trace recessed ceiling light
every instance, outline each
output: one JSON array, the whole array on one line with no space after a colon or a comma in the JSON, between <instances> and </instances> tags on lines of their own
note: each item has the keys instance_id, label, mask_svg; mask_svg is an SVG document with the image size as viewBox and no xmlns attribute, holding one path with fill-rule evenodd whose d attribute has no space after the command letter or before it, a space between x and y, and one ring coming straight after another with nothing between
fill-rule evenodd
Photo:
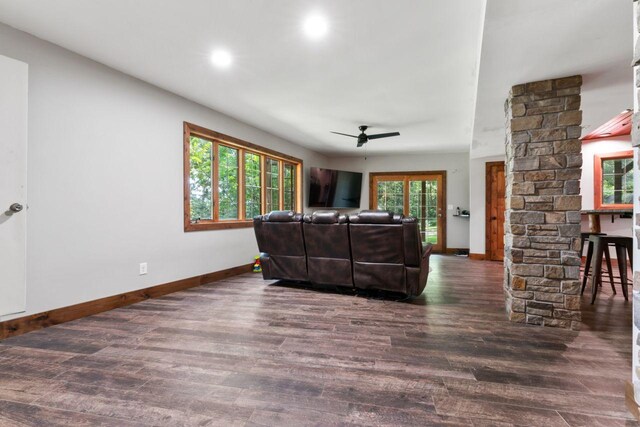
<instances>
[{"instance_id":1,"label":"recessed ceiling light","mask_svg":"<svg viewBox=\"0 0 640 427\"><path fill-rule=\"evenodd\" d=\"M211 62L216 66L220 68L226 68L230 66L232 62L232 58L230 53L225 50L220 49L214 51L211 55Z\"/></svg>"},{"instance_id":2,"label":"recessed ceiling light","mask_svg":"<svg viewBox=\"0 0 640 427\"><path fill-rule=\"evenodd\" d=\"M321 15L317 14L313 14L308 16L304 22L304 30L307 36L312 39L319 39L326 35L328 28L328 23L325 17Z\"/></svg>"}]
</instances>

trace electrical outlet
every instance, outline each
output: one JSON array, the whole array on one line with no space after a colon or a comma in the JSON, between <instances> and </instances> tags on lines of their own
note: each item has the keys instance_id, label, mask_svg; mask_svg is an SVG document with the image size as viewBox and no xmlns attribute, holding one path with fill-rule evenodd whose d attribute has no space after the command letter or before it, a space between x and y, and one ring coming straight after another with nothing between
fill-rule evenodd
<instances>
[{"instance_id":1,"label":"electrical outlet","mask_svg":"<svg viewBox=\"0 0 640 427\"><path fill-rule=\"evenodd\" d=\"M147 267L147 263L146 262L144 263L140 263L139 266L139 274L142 275L146 275L148 271Z\"/></svg>"},{"instance_id":2,"label":"electrical outlet","mask_svg":"<svg viewBox=\"0 0 640 427\"><path fill-rule=\"evenodd\" d=\"M450 203L447 207L448 210L453 210L454 208L455 207L451 204Z\"/></svg>"}]
</instances>

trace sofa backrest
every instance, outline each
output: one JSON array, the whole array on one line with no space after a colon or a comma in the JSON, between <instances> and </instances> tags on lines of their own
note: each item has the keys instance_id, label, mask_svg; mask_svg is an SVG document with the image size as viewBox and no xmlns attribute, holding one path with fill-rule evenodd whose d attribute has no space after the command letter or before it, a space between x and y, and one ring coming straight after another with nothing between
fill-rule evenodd
<instances>
[{"instance_id":1,"label":"sofa backrest","mask_svg":"<svg viewBox=\"0 0 640 427\"><path fill-rule=\"evenodd\" d=\"M352 252L354 284L357 288L364 289L372 288L398 292L406 292L405 262L403 217L388 211L363 211L349 217L349 225Z\"/></svg>"},{"instance_id":2,"label":"sofa backrest","mask_svg":"<svg viewBox=\"0 0 640 427\"><path fill-rule=\"evenodd\" d=\"M347 217L334 210L317 211L310 215L304 215L304 222L303 226L305 246L308 260L308 276L310 282L318 284L327 284L352 287L353 285L349 232Z\"/></svg>"},{"instance_id":3,"label":"sofa backrest","mask_svg":"<svg viewBox=\"0 0 640 427\"><path fill-rule=\"evenodd\" d=\"M270 258L270 273L273 278L280 278L294 280L308 280L306 257L302 225L302 214L291 211L273 211L268 214L254 217L254 228L258 245L260 252L268 253Z\"/></svg>"}]
</instances>

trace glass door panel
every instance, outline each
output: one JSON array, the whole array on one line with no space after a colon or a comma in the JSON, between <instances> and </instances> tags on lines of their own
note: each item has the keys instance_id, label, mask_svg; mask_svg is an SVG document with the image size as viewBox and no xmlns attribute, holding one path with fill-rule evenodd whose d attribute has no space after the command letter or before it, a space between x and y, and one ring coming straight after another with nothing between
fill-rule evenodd
<instances>
[{"instance_id":1,"label":"glass door panel","mask_svg":"<svg viewBox=\"0 0 640 427\"><path fill-rule=\"evenodd\" d=\"M377 209L388 210L398 214L404 213L404 181L388 180L390 181L382 181L378 183L376 194L377 194Z\"/></svg>"},{"instance_id":2,"label":"glass door panel","mask_svg":"<svg viewBox=\"0 0 640 427\"><path fill-rule=\"evenodd\" d=\"M421 237L423 243L430 243L435 245L439 243L438 238L438 215L439 211L438 200L438 184L437 180L421 180L417 181L409 181L409 215L417 218L419 224Z\"/></svg>"}]
</instances>

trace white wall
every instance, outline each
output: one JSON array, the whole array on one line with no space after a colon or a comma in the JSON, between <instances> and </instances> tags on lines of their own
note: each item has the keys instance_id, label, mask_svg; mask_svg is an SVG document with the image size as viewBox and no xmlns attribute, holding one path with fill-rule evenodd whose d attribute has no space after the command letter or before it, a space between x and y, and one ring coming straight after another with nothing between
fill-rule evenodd
<instances>
[{"instance_id":1,"label":"white wall","mask_svg":"<svg viewBox=\"0 0 640 427\"><path fill-rule=\"evenodd\" d=\"M182 156L182 123L187 121L301 158L307 171L309 165L327 166L325 157L257 129L0 23L0 53L29 64L28 197L27 280L27 314L34 313L249 263L258 252L252 228L183 233ZM138 276L139 262L148 262L149 275Z\"/></svg>"},{"instance_id":2,"label":"white wall","mask_svg":"<svg viewBox=\"0 0 640 427\"><path fill-rule=\"evenodd\" d=\"M453 210L447 210L447 248L469 248L469 219L453 217L455 208L469 209L469 170L468 153L424 154L399 155L391 156L370 156L365 160L363 151L363 156L355 157L348 157L330 158L331 167L337 169L364 173L363 180L361 204L360 209L369 209L369 172L416 171L435 171L446 170L447 189L446 194L447 204L453 206ZM475 212L471 211L472 217Z\"/></svg>"},{"instance_id":3,"label":"white wall","mask_svg":"<svg viewBox=\"0 0 640 427\"><path fill-rule=\"evenodd\" d=\"M486 162L506 161L505 156L495 156L469 159L469 178L470 210L472 214L470 221L470 234L469 238L470 242L470 253L477 254L485 254L486 226Z\"/></svg>"},{"instance_id":4,"label":"white wall","mask_svg":"<svg viewBox=\"0 0 640 427\"><path fill-rule=\"evenodd\" d=\"M594 155L631 150L631 136L622 136L620 137L609 138L590 141L585 141L582 146L583 161L581 183L582 209L594 209ZM603 215L601 218L601 228L603 233L632 237L633 219L622 219L617 216L615 218L615 222L611 223L611 215ZM587 216L583 216L581 227L583 231L588 231L589 229ZM611 251L611 255L615 258L615 251ZM586 247L584 250L586 256Z\"/></svg>"}]
</instances>

